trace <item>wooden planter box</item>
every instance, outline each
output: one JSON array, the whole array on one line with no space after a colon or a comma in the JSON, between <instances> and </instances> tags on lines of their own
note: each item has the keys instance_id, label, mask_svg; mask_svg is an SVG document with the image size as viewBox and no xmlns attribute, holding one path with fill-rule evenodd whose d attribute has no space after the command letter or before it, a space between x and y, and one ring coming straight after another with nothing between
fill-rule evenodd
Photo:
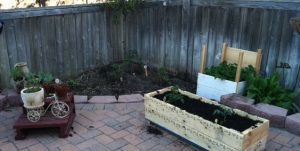
<instances>
[{"instance_id":1,"label":"wooden planter box","mask_svg":"<svg viewBox=\"0 0 300 151\"><path fill-rule=\"evenodd\" d=\"M211 151L246 151L255 150L257 151L264 150L268 135L269 121L265 119L255 116L248 114L245 112L235 109L234 108L234 112L239 115L250 119L262 122L242 132L227 128L215 123L211 122L200 117L196 115L191 114L177 107L154 98L154 96L158 94L162 94L170 90L170 88L166 88L161 90L149 93L144 95L145 105L145 117L152 122L157 124L162 127L167 129L172 132L188 140L193 143ZM191 98L196 99L205 103L223 107L224 108L228 108L228 107L221 105L214 101L209 100L188 92L180 90L180 94L181 93Z\"/></svg>"},{"instance_id":2,"label":"wooden planter box","mask_svg":"<svg viewBox=\"0 0 300 151\"><path fill-rule=\"evenodd\" d=\"M206 98L215 100L219 102L222 95L230 94L231 93L235 93L242 94L244 91L246 86L246 82L245 81L237 82L226 80L222 80L218 78L216 78L212 76L201 73L198 73L197 91L196 94L198 95Z\"/></svg>"}]
</instances>

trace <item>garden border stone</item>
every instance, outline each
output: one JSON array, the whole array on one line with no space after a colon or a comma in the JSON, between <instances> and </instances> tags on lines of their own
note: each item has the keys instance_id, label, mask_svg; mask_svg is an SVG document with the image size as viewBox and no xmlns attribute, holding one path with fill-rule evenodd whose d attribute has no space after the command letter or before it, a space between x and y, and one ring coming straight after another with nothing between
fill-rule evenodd
<instances>
[{"instance_id":1,"label":"garden border stone","mask_svg":"<svg viewBox=\"0 0 300 151\"><path fill-rule=\"evenodd\" d=\"M3 95L0 94L0 110L1 112L4 108L7 102L7 96Z\"/></svg>"},{"instance_id":2,"label":"garden border stone","mask_svg":"<svg viewBox=\"0 0 300 151\"><path fill-rule=\"evenodd\" d=\"M93 96L92 98L88 100L88 103L102 104L113 103L117 103L116 97L114 96Z\"/></svg>"},{"instance_id":3,"label":"garden border stone","mask_svg":"<svg viewBox=\"0 0 300 151\"><path fill-rule=\"evenodd\" d=\"M80 95L74 95L74 102L77 103L88 103L88 96Z\"/></svg>"},{"instance_id":4,"label":"garden border stone","mask_svg":"<svg viewBox=\"0 0 300 151\"><path fill-rule=\"evenodd\" d=\"M7 96L7 105L10 106L17 106L15 107L23 106L23 104L20 94L18 94L15 90L11 89L4 89L1 94Z\"/></svg>"},{"instance_id":5,"label":"garden border stone","mask_svg":"<svg viewBox=\"0 0 300 151\"><path fill-rule=\"evenodd\" d=\"M144 98L141 94L131 94L127 95L120 95L118 99L118 102L126 103L133 102L141 102L145 99Z\"/></svg>"},{"instance_id":6,"label":"garden border stone","mask_svg":"<svg viewBox=\"0 0 300 151\"><path fill-rule=\"evenodd\" d=\"M267 119L270 120L270 125L274 127L283 128L285 127L285 122L287 114L288 111L286 109L272 105L267 104L263 103L260 103L253 105L254 104L254 100L240 95L238 94L227 94L229 95L225 95L221 96L221 102L219 103L226 105L230 107L239 109L251 114L259 116Z\"/></svg>"},{"instance_id":7,"label":"garden border stone","mask_svg":"<svg viewBox=\"0 0 300 151\"><path fill-rule=\"evenodd\" d=\"M289 131L295 134L300 135L300 113L295 113L297 114L294 114L287 116L285 123L285 128Z\"/></svg>"},{"instance_id":8,"label":"garden border stone","mask_svg":"<svg viewBox=\"0 0 300 151\"><path fill-rule=\"evenodd\" d=\"M220 103L224 105L229 106L229 107L239 109L244 111L250 113L253 109L254 100L237 94L236 93L232 93L230 94L229 94L221 96L221 98Z\"/></svg>"},{"instance_id":9,"label":"garden border stone","mask_svg":"<svg viewBox=\"0 0 300 151\"><path fill-rule=\"evenodd\" d=\"M285 122L288 110L286 109L272 105L261 103L257 103L259 104L254 105L254 109L252 113L251 111L250 114L254 114L256 115L270 120L270 125L276 127L280 128L284 128L285 126Z\"/></svg>"}]
</instances>

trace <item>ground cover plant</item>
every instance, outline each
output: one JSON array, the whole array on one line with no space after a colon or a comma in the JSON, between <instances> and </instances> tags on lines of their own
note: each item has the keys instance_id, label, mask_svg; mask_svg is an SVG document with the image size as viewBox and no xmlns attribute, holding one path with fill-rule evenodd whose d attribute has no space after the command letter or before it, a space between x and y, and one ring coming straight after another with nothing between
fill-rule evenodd
<instances>
[{"instance_id":1,"label":"ground cover plant","mask_svg":"<svg viewBox=\"0 0 300 151\"><path fill-rule=\"evenodd\" d=\"M246 92L246 96L255 100L255 103L263 103L270 104L287 109L288 109L290 113L293 112L297 112L298 108L298 107L294 102L296 95L296 93L286 89L282 86L280 84L279 79L279 75L278 73L274 73L269 77L265 77L265 78L259 75L253 76L250 77L247 82L248 84Z\"/></svg>"}]
</instances>

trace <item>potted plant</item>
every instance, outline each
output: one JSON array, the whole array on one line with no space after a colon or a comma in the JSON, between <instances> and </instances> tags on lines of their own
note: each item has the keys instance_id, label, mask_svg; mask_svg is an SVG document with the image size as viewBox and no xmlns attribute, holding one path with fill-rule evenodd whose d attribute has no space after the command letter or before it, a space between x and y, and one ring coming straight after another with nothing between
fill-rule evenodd
<instances>
[{"instance_id":1,"label":"potted plant","mask_svg":"<svg viewBox=\"0 0 300 151\"><path fill-rule=\"evenodd\" d=\"M25 75L21 68L17 67L16 67L12 69L10 75L13 81L13 83L12 81L14 87L19 94L20 92L24 87L24 82L25 78L24 77Z\"/></svg>"},{"instance_id":2,"label":"potted plant","mask_svg":"<svg viewBox=\"0 0 300 151\"><path fill-rule=\"evenodd\" d=\"M66 84L61 82L59 79L55 79L54 89L57 96L60 97L64 97L62 98L66 97L68 92L70 91L70 87Z\"/></svg>"},{"instance_id":3,"label":"potted plant","mask_svg":"<svg viewBox=\"0 0 300 151\"><path fill-rule=\"evenodd\" d=\"M269 121L260 117L254 116L242 111L221 105L219 103L173 87L171 87L152 92L144 95L145 113L146 119L188 140L197 145L209 150L220 150L224 151L235 150L264 150L268 135Z\"/></svg>"},{"instance_id":4,"label":"potted plant","mask_svg":"<svg viewBox=\"0 0 300 151\"><path fill-rule=\"evenodd\" d=\"M210 69L205 68L206 66L207 46L203 45L202 51L200 68L198 76L197 87L197 95L201 96L218 101L220 101L220 97L223 95L233 93L243 94L246 86L246 82L244 81L248 75L259 73L260 69L262 54L262 50L258 48L257 52L251 51L230 47L225 42L223 45L221 57L221 63L219 66L210 68Z\"/></svg>"},{"instance_id":5,"label":"potted plant","mask_svg":"<svg viewBox=\"0 0 300 151\"><path fill-rule=\"evenodd\" d=\"M35 108L40 107L44 105L44 90L40 85L40 80L36 75L32 74L28 74L26 77L26 86L21 92L21 97L25 108Z\"/></svg>"},{"instance_id":6,"label":"potted plant","mask_svg":"<svg viewBox=\"0 0 300 151\"><path fill-rule=\"evenodd\" d=\"M42 73L38 73L40 74L38 75L41 81L42 86L46 94L48 94L55 93L54 88L54 78L50 73L40 72Z\"/></svg>"}]
</instances>

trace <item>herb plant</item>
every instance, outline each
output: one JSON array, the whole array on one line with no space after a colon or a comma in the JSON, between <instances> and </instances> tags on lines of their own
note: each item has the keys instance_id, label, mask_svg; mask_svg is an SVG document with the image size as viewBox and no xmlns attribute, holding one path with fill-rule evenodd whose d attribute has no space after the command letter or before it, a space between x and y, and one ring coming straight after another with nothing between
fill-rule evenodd
<instances>
[{"instance_id":1,"label":"herb plant","mask_svg":"<svg viewBox=\"0 0 300 151\"><path fill-rule=\"evenodd\" d=\"M296 93L290 91L281 86L279 82L279 75L278 73L274 73L269 77L264 78L258 75L256 76L251 76L247 82L248 83L247 92L247 97L252 98L258 103L260 102L275 105L283 108L290 109L292 108L292 105L296 96Z\"/></svg>"},{"instance_id":2,"label":"herb plant","mask_svg":"<svg viewBox=\"0 0 300 151\"><path fill-rule=\"evenodd\" d=\"M170 93L166 94L163 100L168 103L173 104L180 101L182 103L184 103L184 98L183 100L184 96L179 92L179 90L178 86L173 86L171 89Z\"/></svg>"},{"instance_id":3,"label":"herb plant","mask_svg":"<svg viewBox=\"0 0 300 151\"><path fill-rule=\"evenodd\" d=\"M38 76L32 73L29 73L26 77L26 86L28 89L23 92L26 93L33 93L41 90L40 86L41 80Z\"/></svg>"},{"instance_id":4,"label":"herb plant","mask_svg":"<svg viewBox=\"0 0 300 151\"><path fill-rule=\"evenodd\" d=\"M237 64L232 64L224 62L220 64L221 65L210 67L212 68L206 68L205 73L205 74L213 76L213 77L232 81L235 81L235 79L237 68ZM241 72L241 76L240 81L248 80L247 79L248 77L256 74L255 69L252 67L254 66L249 65L248 67L242 68Z\"/></svg>"},{"instance_id":5,"label":"herb plant","mask_svg":"<svg viewBox=\"0 0 300 151\"><path fill-rule=\"evenodd\" d=\"M220 108L215 110L214 109L213 115L214 115L221 118L219 122L218 120L217 123L219 123L221 125L225 124L228 117L233 116L234 114L233 110L231 109Z\"/></svg>"}]
</instances>

